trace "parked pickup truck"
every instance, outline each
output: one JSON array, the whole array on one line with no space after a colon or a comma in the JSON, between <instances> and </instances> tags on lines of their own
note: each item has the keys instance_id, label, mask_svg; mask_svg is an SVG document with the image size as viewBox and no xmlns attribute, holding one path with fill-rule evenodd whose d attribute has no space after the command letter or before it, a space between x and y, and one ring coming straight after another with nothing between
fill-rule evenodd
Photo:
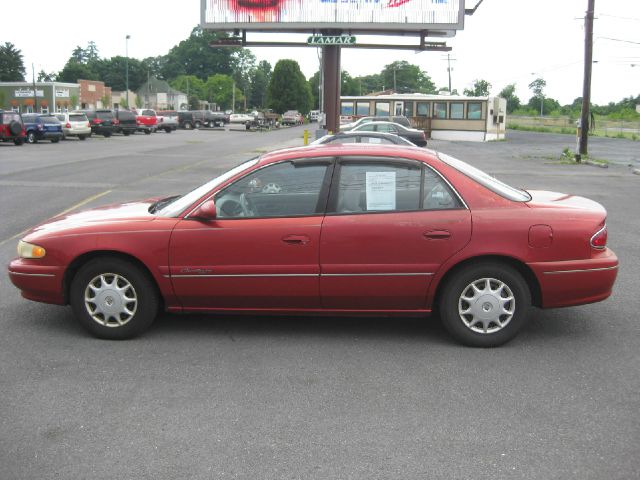
<instances>
[{"instance_id":1,"label":"parked pickup truck","mask_svg":"<svg viewBox=\"0 0 640 480\"><path fill-rule=\"evenodd\" d=\"M139 109L135 111L136 115L136 119L138 127L138 131L142 131L146 134L150 134L157 129L157 116L155 110L149 109Z\"/></svg>"},{"instance_id":2,"label":"parked pickup truck","mask_svg":"<svg viewBox=\"0 0 640 480\"><path fill-rule=\"evenodd\" d=\"M303 116L296 110L289 110L284 113L282 119L282 124L285 125L295 126L300 125L304 122Z\"/></svg>"},{"instance_id":3,"label":"parked pickup truck","mask_svg":"<svg viewBox=\"0 0 640 480\"><path fill-rule=\"evenodd\" d=\"M157 130L163 130L167 133L170 133L178 128L179 124L179 121L177 112L162 112L158 111L157 114Z\"/></svg>"}]
</instances>

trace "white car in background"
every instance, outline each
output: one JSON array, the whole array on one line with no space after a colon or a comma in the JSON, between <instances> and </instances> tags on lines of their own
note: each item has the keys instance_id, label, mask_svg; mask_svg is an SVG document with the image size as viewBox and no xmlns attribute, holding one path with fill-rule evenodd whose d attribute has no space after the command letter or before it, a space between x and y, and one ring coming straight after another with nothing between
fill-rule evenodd
<instances>
[{"instance_id":1,"label":"white car in background","mask_svg":"<svg viewBox=\"0 0 640 480\"><path fill-rule=\"evenodd\" d=\"M84 140L91 135L91 127L88 119L85 113L71 111L73 112L65 112L55 113L54 115L62 124L63 135L62 139L66 139L68 137L77 136L80 140Z\"/></svg>"}]
</instances>

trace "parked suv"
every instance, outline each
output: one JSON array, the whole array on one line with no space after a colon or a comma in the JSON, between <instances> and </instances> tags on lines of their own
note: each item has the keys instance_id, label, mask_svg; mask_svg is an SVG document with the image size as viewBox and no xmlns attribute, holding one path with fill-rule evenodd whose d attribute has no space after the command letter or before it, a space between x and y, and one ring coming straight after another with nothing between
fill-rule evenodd
<instances>
[{"instance_id":1,"label":"parked suv","mask_svg":"<svg viewBox=\"0 0 640 480\"><path fill-rule=\"evenodd\" d=\"M138 130L143 132L146 134L150 134L156 131L157 127L157 116L155 110L151 109L139 109L134 111L136 115Z\"/></svg>"},{"instance_id":2,"label":"parked suv","mask_svg":"<svg viewBox=\"0 0 640 480\"><path fill-rule=\"evenodd\" d=\"M84 113L78 112L64 112L60 113L56 113L55 117L61 122L63 133L62 139L69 137L75 136L82 140L91 135L91 127L88 118Z\"/></svg>"},{"instance_id":3,"label":"parked suv","mask_svg":"<svg viewBox=\"0 0 640 480\"><path fill-rule=\"evenodd\" d=\"M178 113L179 127L185 129L189 130L194 128L195 122L195 117L193 111L180 111L176 113Z\"/></svg>"},{"instance_id":4,"label":"parked suv","mask_svg":"<svg viewBox=\"0 0 640 480\"><path fill-rule=\"evenodd\" d=\"M53 143L58 143L63 136L62 125L58 119L52 114L41 114L31 113L22 115L25 127L27 143L36 143L40 140L49 140Z\"/></svg>"},{"instance_id":5,"label":"parked suv","mask_svg":"<svg viewBox=\"0 0 640 480\"><path fill-rule=\"evenodd\" d=\"M135 114L131 111L126 109L117 109L113 111L115 127L115 132L128 136L138 130L137 118Z\"/></svg>"},{"instance_id":6,"label":"parked suv","mask_svg":"<svg viewBox=\"0 0 640 480\"><path fill-rule=\"evenodd\" d=\"M96 134L104 136L106 138L111 136L115 130L113 111L106 109L101 109L99 110L86 110L81 112L85 113L90 123L92 134Z\"/></svg>"},{"instance_id":7,"label":"parked suv","mask_svg":"<svg viewBox=\"0 0 640 480\"><path fill-rule=\"evenodd\" d=\"M15 145L23 145L26 135L26 133L21 115L17 112L0 110L0 141L4 142L13 141Z\"/></svg>"},{"instance_id":8,"label":"parked suv","mask_svg":"<svg viewBox=\"0 0 640 480\"><path fill-rule=\"evenodd\" d=\"M229 116L222 112L216 112L208 110L203 111L204 117L204 126L209 127L222 127L226 123L228 123Z\"/></svg>"}]
</instances>

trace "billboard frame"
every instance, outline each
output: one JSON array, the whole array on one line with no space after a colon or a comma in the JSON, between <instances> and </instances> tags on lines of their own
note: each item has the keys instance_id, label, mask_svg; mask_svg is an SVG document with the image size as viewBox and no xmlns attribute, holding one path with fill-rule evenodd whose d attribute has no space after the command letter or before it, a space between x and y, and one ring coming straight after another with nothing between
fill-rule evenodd
<instances>
[{"instance_id":1,"label":"billboard frame","mask_svg":"<svg viewBox=\"0 0 640 480\"><path fill-rule=\"evenodd\" d=\"M208 0L201 0L201 18L200 24L201 28L213 31L235 31L240 30L264 33L319 33L324 30L341 31L351 34L415 36L425 36L450 37L455 36L457 30L464 30L464 18L467 11L465 7L465 0L459 0L459 9L456 23L378 23L318 22L242 22L206 23L206 9Z\"/></svg>"}]
</instances>

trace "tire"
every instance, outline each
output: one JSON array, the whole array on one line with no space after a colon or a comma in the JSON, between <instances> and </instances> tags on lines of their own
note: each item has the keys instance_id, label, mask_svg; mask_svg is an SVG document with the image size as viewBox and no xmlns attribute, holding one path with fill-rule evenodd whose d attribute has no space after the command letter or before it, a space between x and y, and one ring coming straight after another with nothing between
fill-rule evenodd
<instances>
[{"instance_id":1,"label":"tire","mask_svg":"<svg viewBox=\"0 0 640 480\"><path fill-rule=\"evenodd\" d=\"M112 133L110 132L105 132L104 134L103 132L103 137L106 138L108 138L112 136Z\"/></svg>"},{"instance_id":2,"label":"tire","mask_svg":"<svg viewBox=\"0 0 640 480\"><path fill-rule=\"evenodd\" d=\"M172 133L172 129L170 128L165 128L164 131L165 129L165 133Z\"/></svg>"},{"instance_id":3,"label":"tire","mask_svg":"<svg viewBox=\"0 0 640 480\"><path fill-rule=\"evenodd\" d=\"M149 135L153 132L149 129L145 130L144 129L144 133L147 135Z\"/></svg>"},{"instance_id":4,"label":"tire","mask_svg":"<svg viewBox=\"0 0 640 480\"><path fill-rule=\"evenodd\" d=\"M506 265L494 262L484 262L464 268L447 281L441 296L439 305L441 319L445 327L455 339L467 346L476 347L497 347L513 339L525 323L531 306L531 295L527 283L517 271Z\"/></svg>"},{"instance_id":5,"label":"tire","mask_svg":"<svg viewBox=\"0 0 640 480\"><path fill-rule=\"evenodd\" d=\"M201 128L202 124L200 123L202 122L196 121L194 125L195 128L197 129Z\"/></svg>"},{"instance_id":6,"label":"tire","mask_svg":"<svg viewBox=\"0 0 640 480\"><path fill-rule=\"evenodd\" d=\"M21 134L22 130L22 126L19 121L13 120L9 123L9 132L10 132L12 136L18 136Z\"/></svg>"},{"instance_id":7,"label":"tire","mask_svg":"<svg viewBox=\"0 0 640 480\"><path fill-rule=\"evenodd\" d=\"M80 135L78 136L79 140L84 140L86 139L86 135Z\"/></svg>"},{"instance_id":8,"label":"tire","mask_svg":"<svg viewBox=\"0 0 640 480\"><path fill-rule=\"evenodd\" d=\"M192 124L190 123L192 122L185 122L184 124L184 128L187 130L189 130L193 128Z\"/></svg>"},{"instance_id":9,"label":"tire","mask_svg":"<svg viewBox=\"0 0 640 480\"><path fill-rule=\"evenodd\" d=\"M51 141L51 143L58 143L60 140L60 138L52 138Z\"/></svg>"},{"instance_id":10,"label":"tire","mask_svg":"<svg viewBox=\"0 0 640 480\"><path fill-rule=\"evenodd\" d=\"M38 141L34 132L28 132L27 135L27 143L34 144Z\"/></svg>"},{"instance_id":11,"label":"tire","mask_svg":"<svg viewBox=\"0 0 640 480\"><path fill-rule=\"evenodd\" d=\"M84 264L73 278L70 291L70 302L76 318L85 329L98 338L118 340L133 338L148 329L157 315L159 304L159 295L153 281L146 272L130 262L116 257L98 257Z\"/></svg>"},{"instance_id":12,"label":"tire","mask_svg":"<svg viewBox=\"0 0 640 480\"><path fill-rule=\"evenodd\" d=\"M128 136L132 133L128 131L127 131L123 131L123 134L124 136Z\"/></svg>"},{"instance_id":13,"label":"tire","mask_svg":"<svg viewBox=\"0 0 640 480\"><path fill-rule=\"evenodd\" d=\"M13 140L15 145L18 146L22 146L24 144L24 140L21 138L17 138Z\"/></svg>"}]
</instances>

